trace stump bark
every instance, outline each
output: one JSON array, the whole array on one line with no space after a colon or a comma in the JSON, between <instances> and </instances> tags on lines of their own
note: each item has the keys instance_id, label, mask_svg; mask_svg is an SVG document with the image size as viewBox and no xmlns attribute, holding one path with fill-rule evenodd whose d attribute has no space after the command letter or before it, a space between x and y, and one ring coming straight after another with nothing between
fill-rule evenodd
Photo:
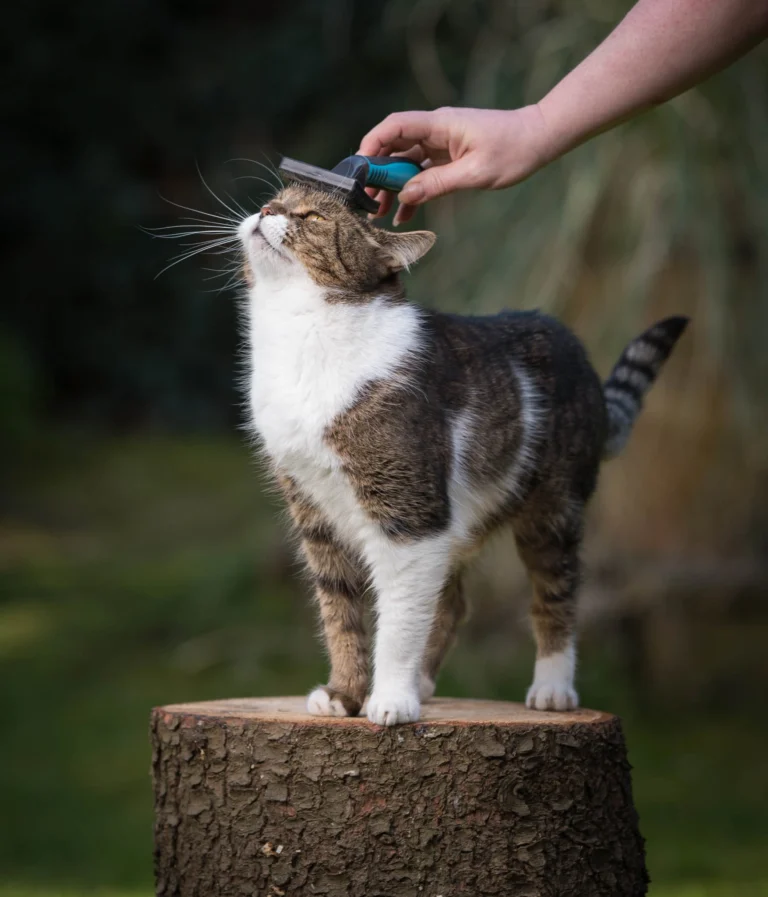
<instances>
[{"instance_id":1,"label":"stump bark","mask_svg":"<svg viewBox=\"0 0 768 897\"><path fill-rule=\"evenodd\" d=\"M481 897L641 897L647 886L643 846L632 801L629 765L619 719L601 712L540 713L516 704L442 699L425 705L421 722L393 728L376 727L365 720L308 717L303 698L274 698L175 705L158 708L152 714L156 892L163 897L279 897L297 895L336 897Z\"/></svg>"}]
</instances>

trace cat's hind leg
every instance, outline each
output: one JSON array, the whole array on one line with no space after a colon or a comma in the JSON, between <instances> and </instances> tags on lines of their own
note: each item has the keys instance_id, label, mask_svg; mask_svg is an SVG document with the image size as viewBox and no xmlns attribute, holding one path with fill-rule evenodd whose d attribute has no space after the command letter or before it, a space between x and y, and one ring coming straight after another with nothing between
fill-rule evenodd
<instances>
[{"instance_id":1,"label":"cat's hind leg","mask_svg":"<svg viewBox=\"0 0 768 897\"><path fill-rule=\"evenodd\" d=\"M447 654L454 643L458 627L466 616L466 601L464 595L461 570L456 570L449 578L441 593L428 642L421 676L419 689L422 702L430 699L434 693L438 673Z\"/></svg>"},{"instance_id":2,"label":"cat's hind leg","mask_svg":"<svg viewBox=\"0 0 768 897\"><path fill-rule=\"evenodd\" d=\"M570 509L566 513L549 515L543 519L525 521L515 526L516 540L521 558L527 569L533 586L532 619L537 651L533 683L527 692L526 703L532 709L564 711L578 707L578 698L574 685L576 662L576 604L580 573L579 551L582 528L582 510Z\"/></svg>"}]
</instances>

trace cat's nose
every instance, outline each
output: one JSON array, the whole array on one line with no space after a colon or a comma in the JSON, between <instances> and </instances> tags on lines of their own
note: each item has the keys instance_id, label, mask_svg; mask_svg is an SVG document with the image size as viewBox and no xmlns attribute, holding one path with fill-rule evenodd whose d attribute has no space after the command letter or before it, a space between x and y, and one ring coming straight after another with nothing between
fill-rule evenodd
<instances>
[{"instance_id":1,"label":"cat's nose","mask_svg":"<svg viewBox=\"0 0 768 897\"><path fill-rule=\"evenodd\" d=\"M268 204L261 207L261 215L264 216L274 215L275 213L273 209Z\"/></svg>"}]
</instances>

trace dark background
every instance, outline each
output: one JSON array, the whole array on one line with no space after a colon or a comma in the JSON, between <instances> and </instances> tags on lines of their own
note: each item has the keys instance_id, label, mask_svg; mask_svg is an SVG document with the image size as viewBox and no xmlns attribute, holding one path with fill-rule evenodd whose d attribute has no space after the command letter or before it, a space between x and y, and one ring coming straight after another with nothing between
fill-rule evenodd
<instances>
[{"instance_id":1,"label":"dark background","mask_svg":"<svg viewBox=\"0 0 768 897\"><path fill-rule=\"evenodd\" d=\"M3 9L2 167L4 276L0 332L0 896L37 897L98 893L124 897L151 893L151 813L146 722L152 704L213 697L304 692L325 674L309 603L280 521L242 434L237 289L207 269L226 266L223 257L201 254L159 273L182 248L145 232L179 223L186 212L171 203L228 215L210 191L253 212L276 183L270 169L283 153L328 167L355 150L363 133L391 110L448 104L510 107L537 100L604 37L628 7L612 0L577 5L564 0L256 3L82 2L66 5L36 0ZM686 312L694 322L654 391L624 459L606 467L590 520L580 681L583 703L620 713L625 719L656 897L768 894L762 854L766 841L765 699L768 574L768 355L768 58L764 46L696 90L588 144L511 191L446 198L421 213L418 223L438 232L438 245L409 280L414 300L447 309L545 308L573 325L605 374L625 341L659 316ZM439 686L439 693L520 700L530 673L533 649L524 622L528 587L504 543L487 552L471 580L476 610Z\"/></svg>"}]
</instances>

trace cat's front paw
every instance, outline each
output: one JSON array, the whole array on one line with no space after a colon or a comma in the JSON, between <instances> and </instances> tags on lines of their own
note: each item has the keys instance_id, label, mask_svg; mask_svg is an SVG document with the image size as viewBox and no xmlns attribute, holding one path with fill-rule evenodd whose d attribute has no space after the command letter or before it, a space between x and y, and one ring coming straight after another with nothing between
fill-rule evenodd
<instances>
[{"instance_id":1,"label":"cat's front paw","mask_svg":"<svg viewBox=\"0 0 768 897\"><path fill-rule=\"evenodd\" d=\"M542 680L534 682L528 690L526 698L526 704L528 708L544 711L566 711L576 709L579 703L578 696L572 685L567 682Z\"/></svg>"},{"instance_id":2,"label":"cat's front paw","mask_svg":"<svg viewBox=\"0 0 768 897\"><path fill-rule=\"evenodd\" d=\"M405 691L374 691L368 699L367 708L367 717L373 723L384 726L388 726L417 721L420 715L420 706L418 694Z\"/></svg>"},{"instance_id":3,"label":"cat's front paw","mask_svg":"<svg viewBox=\"0 0 768 897\"><path fill-rule=\"evenodd\" d=\"M361 703L353 698L328 686L320 686L312 691L307 698L307 710L311 715L340 717L357 716L361 707Z\"/></svg>"}]
</instances>

